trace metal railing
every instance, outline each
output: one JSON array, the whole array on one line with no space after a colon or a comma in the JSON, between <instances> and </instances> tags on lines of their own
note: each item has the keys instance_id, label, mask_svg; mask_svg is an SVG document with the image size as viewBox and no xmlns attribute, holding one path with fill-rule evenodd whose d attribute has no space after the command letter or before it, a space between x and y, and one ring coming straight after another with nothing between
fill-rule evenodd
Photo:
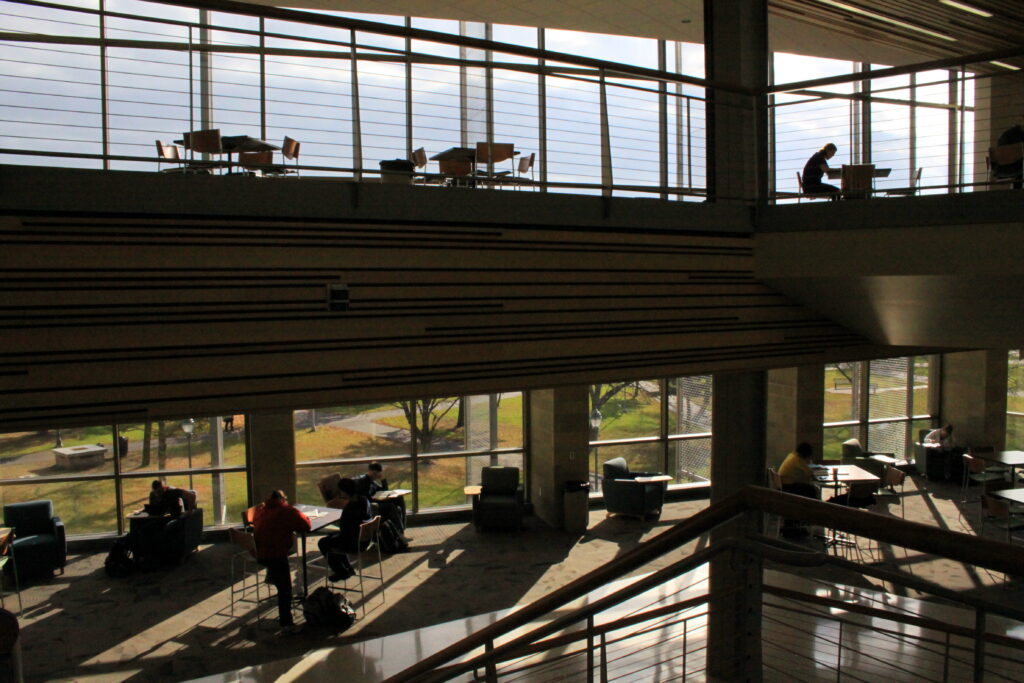
<instances>
[{"instance_id":1,"label":"metal railing","mask_svg":"<svg viewBox=\"0 0 1024 683\"><path fill-rule=\"evenodd\" d=\"M759 640L764 653L757 665L766 672L783 671L789 680L802 680L799 661L807 663L808 679L815 680L823 667L851 680L906 679L908 666L918 680L1011 679L1024 661L1024 640L997 632L992 616L1011 621L1000 626L1007 634L1024 622L1024 611L957 592L907 574L794 546L753 532L738 532L623 585L607 586L726 523L741 521L747 529L765 514L818 523L845 532L1003 572L1019 572L1024 563L1024 548L755 487L749 488L706 509L591 573L520 609L392 677L388 681L447 681L473 672L474 680L515 680L529 673L607 681L657 670L656 679L702 672L709 666L707 651L713 635L708 629L713 615L726 615L722 603L749 592L749 587L710 588L700 580L670 584L722 555L755 558L757 568L766 562L803 568L827 565L934 595L956 606L966 617L969 627L908 612L906 606L869 602L830 583L829 597L775 586L762 579L757 594L762 614ZM616 675L615 662L624 664ZM740 633L736 639L756 637Z\"/></svg>"}]
</instances>

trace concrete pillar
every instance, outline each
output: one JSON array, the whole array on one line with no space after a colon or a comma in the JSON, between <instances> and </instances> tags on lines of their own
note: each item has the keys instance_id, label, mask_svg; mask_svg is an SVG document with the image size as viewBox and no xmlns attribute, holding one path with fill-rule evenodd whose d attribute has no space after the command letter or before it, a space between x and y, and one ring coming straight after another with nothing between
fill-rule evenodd
<instances>
[{"instance_id":1,"label":"concrete pillar","mask_svg":"<svg viewBox=\"0 0 1024 683\"><path fill-rule=\"evenodd\" d=\"M588 480L588 460L589 429L588 389L585 385L533 391L529 395L530 492L535 515L552 527L577 533L587 529L587 496L576 495L569 498L571 509L565 509L562 486L566 480Z\"/></svg>"},{"instance_id":2,"label":"concrete pillar","mask_svg":"<svg viewBox=\"0 0 1024 683\"><path fill-rule=\"evenodd\" d=\"M958 446L993 446L997 451L1005 447L1006 425L1008 355L1007 349L998 349L944 354L942 358L941 385L940 422L954 424L954 439Z\"/></svg>"},{"instance_id":3,"label":"concrete pillar","mask_svg":"<svg viewBox=\"0 0 1024 683\"><path fill-rule=\"evenodd\" d=\"M712 598L709 604L708 639L708 670L711 680L746 681L761 681L761 601L762 566L759 558L733 551L710 562L710 589L712 593L737 591L724 597ZM713 375L711 497L711 505L749 484L763 485L766 464L765 445L766 372L717 373ZM752 515L740 521L720 526L711 533L712 544L760 527L760 516Z\"/></svg>"},{"instance_id":4,"label":"concrete pillar","mask_svg":"<svg viewBox=\"0 0 1024 683\"><path fill-rule=\"evenodd\" d=\"M767 372L766 409L766 458L768 466L777 467L799 442L808 442L820 458L823 446L824 396L824 364L815 364L804 366L772 370Z\"/></svg>"},{"instance_id":5,"label":"concrete pillar","mask_svg":"<svg viewBox=\"0 0 1024 683\"><path fill-rule=\"evenodd\" d=\"M266 499L273 490L280 489L294 502L296 493L296 477L293 420L292 411L267 413L259 412L248 414L246 422L246 435L248 440L250 488L252 501L256 503Z\"/></svg>"},{"instance_id":6,"label":"concrete pillar","mask_svg":"<svg viewBox=\"0 0 1024 683\"><path fill-rule=\"evenodd\" d=\"M766 97L762 94L746 94L709 89L707 93L708 193L709 201L753 203L766 198L768 185L767 120ZM767 0L708 0L704 3L705 39L705 72L709 80L754 92L762 92L768 83L769 59L767 32Z\"/></svg>"}]
</instances>

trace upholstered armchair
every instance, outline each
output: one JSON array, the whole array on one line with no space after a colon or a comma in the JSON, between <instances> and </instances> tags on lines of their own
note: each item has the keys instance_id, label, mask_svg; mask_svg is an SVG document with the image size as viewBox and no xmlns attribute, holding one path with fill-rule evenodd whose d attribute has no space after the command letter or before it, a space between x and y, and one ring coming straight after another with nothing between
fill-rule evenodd
<instances>
[{"instance_id":1,"label":"upholstered armchair","mask_svg":"<svg viewBox=\"0 0 1024 683\"><path fill-rule=\"evenodd\" d=\"M865 451L858 439L852 438L842 442L842 463L855 465L877 476L881 479L884 475L885 466L893 464L894 453ZM872 456L885 456L882 458L876 458Z\"/></svg>"},{"instance_id":2,"label":"upholstered armchair","mask_svg":"<svg viewBox=\"0 0 1024 683\"><path fill-rule=\"evenodd\" d=\"M524 509L523 491L519 483L519 467L484 467L481 474L481 492L473 498L473 514L474 524L478 531L487 528L510 528L518 530L521 528Z\"/></svg>"},{"instance_id":3,"label":"upholstered armchair","mask_svg":"<svg viewBox=\"0 0 1024 683\"><path fill-rule=\"evenodd\" d=\"M609 460L603 464L603 478L602 487L607 514L622 514L644 518L649 515L660 516L668 481L650 482L637 482L636 477L658 476L660 473L630 471L625 459L620 457Z\"/></svg>"},{"instance_id":4,"label":"upholstered armchair","mask_svg":"<svg viewBox=\"0 0 1024 683\"><path fill-rule=\"evenodd\" d=\"M134 516L130 518L130 544L135 560L144 567L153 567L165 564L176 564L181 562L197 549L201 540L203 525L203 509L198 507L196 492L192 490L185 490L183 495L184 511L176 517L168 515L158 516Z\"/></svg>"},{"instance_id":5,"label":"upholstered armchair","mask_svg":"<svg viewBox=\"0 0 1024 683\"><path fill-rule=\"evenodd\" d=\"M59 517L54 515L51 500L37 500L5 505L3 510L4 518L4 525L14 529L15 539L12 546L16 562L19 582L24 577L44 575L51 575L56 568L63 573L66 562L67 550L65 528Z\"/></svg>"}]
</instances>

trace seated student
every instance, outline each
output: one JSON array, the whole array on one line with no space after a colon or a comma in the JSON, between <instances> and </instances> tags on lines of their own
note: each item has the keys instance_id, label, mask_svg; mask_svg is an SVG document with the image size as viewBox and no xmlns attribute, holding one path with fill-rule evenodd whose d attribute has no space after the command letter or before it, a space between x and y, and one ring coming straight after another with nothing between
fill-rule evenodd
<instances>
[{"instance_id":1,"label":"seated student","mask_svg":"<svg viewBox=\"0 0 1024 683\"><path fill-rule=\"evenodd\" d=\"M387 480L383 478L383 465L378 462L373 462L368 465L368 472L354 479L359 494L371 500L376 493L389 490ZM413 540L405 536L406 524L406 512L404 498L399 496L377 502L382 520L389 521L393 524L406 543Z\"/></svg>"},{"instance_id":2,"label":"seated student","mask_svg":"<svg viewBox=\"0 0 1024 683\"><path fill-rule=\"evenodd\" d=\"M953 439L953 425L947 424L937 429L933 430L926 435L924 439L924 444L929 447L938 447L947 450L952 450L955 446Z\"/></svg>"},{"instance_id":3,"label":"seated student","mask_svg":"<svg viewBox=\"0 0 1024 683\"><path fill-rule=\"evenodd\" d=\"M330 507L343 509L342 516L338 523L339 531L327 535L319 541L318 546L333 573L328 577L333 583L350 577L354 572L345 554L359 552L358 541L360 525L372 518L369 499L358 494L355 482L348 478L341 478L338 483L337 496L326 504Z\"/></svg>"},{"instance_id":4,"label":"seated student","mask_svg":"<svg viewBox=\"0 0 1024 683\"><path fill-rule=\"evenodd\" d=\"M1024 184L1024 158L1020 158L1005 165L996 166L995 170L998 176L1003 177L1011 177L1016 178L1011 186L1015 189L1021 189ZM997 139L997 146L1014 145L1019 145L1024 142L1024 125L1017 124L1004 131Z\"/></svg>"},{"instance_id":5,"label":"seated student","mask_svg":"<svg viewBox=\"0 0 1024 683\"><path fill-rule=\"evenodd\" d=\"M820 488L814 484L814 475L810 466L813 455L813 447L805 442L801 442L794 451L789 453L779 469L779 474L782 480L782 491L816 499L821 499Z\"/></svg>"},{"instance_id":6,"label":"seated student","mask_svg":"<svg viewBox=\"0 0 1024 683\"><path fill-rule=\"evenodd\" d=\"M823 178L829 169L827 161L835 155L837 148L835 144L830 142L811 156L805 165L801 177L804 194L835 194L838 198L839 188L823 182Z\"/></svg>"},{"instance_id":7,"label":"seated student","mask_svg":"<svg viewBox=\"0 0 1024 683\"><path fill-rule=\"evenodd\" d=\"M179 488L168 486L158 479L152 481L149 502L144 509L149 515L160 515L169 514L173 517L179 517L185 510L185 492Z\"/></svg>"}]
</instances>

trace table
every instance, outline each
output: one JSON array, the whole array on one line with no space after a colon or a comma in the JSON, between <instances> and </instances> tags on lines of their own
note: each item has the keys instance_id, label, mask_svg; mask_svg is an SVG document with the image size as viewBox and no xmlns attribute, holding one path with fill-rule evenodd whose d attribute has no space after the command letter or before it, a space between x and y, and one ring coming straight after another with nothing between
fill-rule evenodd
<instances>
[{"instance_id":1,"label":"table","mask_svg":"<svg viewBox=\"0 0 1024 683\"><path fill-rule=\"evenodd\" d=\"M482 485L469 485L464 487L464 494L469 497L480 495L482 491Z\"/></svg>"},{"instance_id":2,"label":"table","mask_svg":"<svg viewBox=\"0 0 1024 683\"><path fill-rule=\"evenodd\" d=\"M998 452L992 451L971 451L969 455L990 462L1010 466L1013 485L1016 485L1016 468L1024 465L1024 451L1015 450Z\"/></svg>"},{"instance_id":3,"label":"table","mask_svg":"<svg viewBox=\"0 0 1024 683\"><path fill-rule=\"evenodd\" d=\"M55 463L57 467L76 470L85 469L97 465L102 465L108 448L101 445L90 445L71 446L51 449L55 455Z\"/></svg>"},{"instance_id":4,"label":"table","mask_svg":"<svg viewBox=\"0 0 1024 683\"><path fill-rule=\"evenodd\" d=\"M306 539L308 534L322 529L339 521L342 515L342 510L333 508L297 503L293 506L310 518L311 527L309 532L300 533L301 545L301 554L303 589L302 595L295 599L299 600L304 599L308 594L308 581L307 558Z\"/></svg>"},{"instance_id":5,"label":"table","mask_svg":"<svg viewBox=\"0 0 1024 683\"><path fill-rule=\"evenodd\" d=\"M460 176L471 176L463 184L469 186L475 186L474 170L476 163L476 147L466 147L456 146L443 151L430 157L431 160L439 161L440 171L443 175L453 176L455 182L451 185L458 185ZM483 174L482 180L494 181L495 177ZM513 157L521 153L517 149L512 152Z\"/></svg>"},{"instance_id":6,"label":"table","mask_svg":"<svg viewBox=\"0 0 1024 683\"><path fill-rule=\"evenodd\" d=\"M651 476L638 476L634 478L634 481L642 483L649 483L668 482L672 480L672 477L668 475L655 475Z\"/></svg>"},{"instance_id":7,"label":"table","mask_svg":"<svg viewBox=\"0 0 1024 683\"><path fill-rule=\"evenodd\" d=\"M988 495L1004 499L1013 503L1017 503L1024 504L1024 488L1010 488L1008 489L1002 489L988 492Z\"/></svg>"},{"instance_id":8,"label":"table","mask_svg":"<svg viewBox=\"0 0 1024 683\"><path fill-rule=\"evenodd\" d=\"M887 177L891 174L891 168L876 168L874 164L844 164L839 169L831 168L827 169L827 177L832 180L838 179L842 181L841 190L845 198L863 198L869 195L873 190L873 179Z\"/></svg>"},{"instance_id":9,"label":"table","mask_svg":"<svg viewBox=\"0 0 1024 683\"><path fill-rule=\"evenodd\" d=\"M839 484L847 484L861 482L877 482L881 479L876 475L855 465L831 465L823 467L830 472L826 475L815 475L815 481L822 484L829 484L836 488ZM820 467L813 469L823 469Z\"/></svg>"},{"instance_id":10,"label":"table","mask_svg":"<svg viewBox=\"0 0 1024 683\"><path fill-rule=\"evenodd\" d=\"M228 156L228 166L229 172L232 167L232 154L235 152L256 152L279 151L281 147L257 138L246 135L236 135L232 136L221 136L221 148ZM175 140L174 143L182 146L188 148L183 138L180 140Z\"/></svg>"}]
</instances>

